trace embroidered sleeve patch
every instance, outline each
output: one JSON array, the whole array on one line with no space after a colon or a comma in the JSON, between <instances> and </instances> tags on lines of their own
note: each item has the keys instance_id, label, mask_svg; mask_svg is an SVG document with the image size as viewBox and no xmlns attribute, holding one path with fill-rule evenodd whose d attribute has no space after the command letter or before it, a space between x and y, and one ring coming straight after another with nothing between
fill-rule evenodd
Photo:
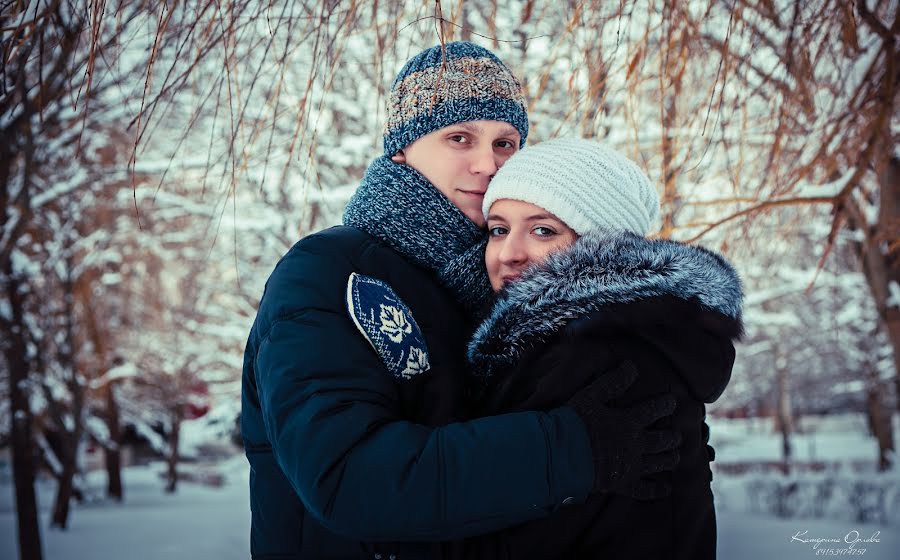
<instances>
[{"instance_id":1,"label":"embroidered sleeve patch","mask_svg":"<svg viewBox=\"0 0 900 560\"><path fill-rule=\"evenodd\" d=\"M409 379L420 373L427 371L430 367L425 340L408 307L386 282L370 277L352 273L348 280L346 298L349 315L358 329L373 347L391 374L399 379Z\"/></svg>"}]
</instances>

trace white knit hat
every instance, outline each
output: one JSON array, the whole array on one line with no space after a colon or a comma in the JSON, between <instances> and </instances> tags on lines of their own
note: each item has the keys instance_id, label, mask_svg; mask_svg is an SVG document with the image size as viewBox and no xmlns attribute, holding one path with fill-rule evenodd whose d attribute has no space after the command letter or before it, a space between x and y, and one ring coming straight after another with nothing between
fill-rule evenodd
<instances>
[{"instance_id":1,"label":"white knit hat","mask_svg":"<svg viewBox=\"0 0 900 560\"><path fill-rule=\"evenodd\" d=\"M543 142L523 149L514 155L504 164L491 181L483 201L483 211L486 218L493 203L501 199L512 199L530 203L549 211L580 235L597 228L627 230L643 236L655 231L660 211L659 195L646 174L632 161L613 149L590 140L570 138L561 138Z\"/></svg>"}]
</instances>

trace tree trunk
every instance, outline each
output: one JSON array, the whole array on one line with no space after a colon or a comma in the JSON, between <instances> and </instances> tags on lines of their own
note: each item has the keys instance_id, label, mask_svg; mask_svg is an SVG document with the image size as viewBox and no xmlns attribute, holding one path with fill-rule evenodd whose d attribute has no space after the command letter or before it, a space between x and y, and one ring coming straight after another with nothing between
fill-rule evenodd
<instances>
[{"instance_id":1,"label":"tree trunk","mask_svg":"<svg viewBox=\"0 0 900 560\"><path fill-rule=\"evenodd\" d=\"M23 136L20 127L5 127L0 130L0 231L6 232L10 227L15 228L6 245L0 247L0 287L9 307L9 317L0 312L1 344L9 370L10 436L15 490L20 560L41 560L42 551L37 505L34 486L35 461L31 411L26 386L29 375L29 365L26 353L26 326L24 320L24 294L20 277L14 274L11 252L30 214L28 183L29 177L25 174L23 190L13 198L10 188L14 165L20 152L24 155L27 169L35 150L30 125ZM18 206L19 225L11 225L12 208ZM20 140L24 136L26 140L24 151Z\"/></svg>"},{"instance_id":2,"label":"tree trunk","mask_svg":"<svg viewBox=\"0 0 900 560\"><path fill-rule=\"evenodd\" d=\"M57 482L57 488L51 522L51 527L63 529L67 528L68 516L70 512L70 503L72 498L81 494L74 484L74 479L77 469L78 448L82 435L81 421L77 417L74 421L76 426L73 432L66 429L66 412L63 406L53 399L52 392L46 384L42 384L47 405L47 410L53 424L53 437L49 438L44 449L45 455L52 453L56 461L52 461L48 456L45 461ZM79 398L73 394L73 411L80 409Z\"/></svg>"},{"instance_id":3,"label":"tree trunk","mask_svg":"<svg viewBox=\"0 0 900 560\"><path fill-rule=\"evenodd\" d=\"M895 448L894 439L891 408L886 406L882 396L885 392L884 384L879 378L877 369L872 363L868 368L868 382L866 403L867 409L867 416L872 434L878 443L879 452L878 463L879 471L887 471L891 466L891 457Z\"/></svg>"},{"instance_id":4,"label":"tree trunk","mask_svg":"<svg viewBox=\"0 0 900 560\"><path fill-rule=\"evenodd\" d=\"M584 113L581 125L581 137L592 139L598 137L598 124L601 128L599 136L605 138L608 134L610 129L606 117L609 111L606 101L609 74L607 65L604 59L602 46L594 45L585 48L584 55L584 64L588 67L589 83L586 94L587 100L587 109Z\"/></svg>"},{"instance_id":5,"label":"tree trunk","mask_svg":"<svg viewBox=\"0 0 900 560\"><path fill-rule=\"evenodd\" d=\"M65 453L61 449L61 439L55 431L53 437L47 437L48 434L39 431L36 438L36 447L39 451L38 460L40 467L50 474L57 482L58 488L62 483L64 471L60 468L64 461L59 458ZM74 482L73 478L71 494L72 498L79 502L84 502L84 492Z\"/></svg>"},{"instance_id":6,"label":"tree trunk","mask_svg":"<svg viewBox=\"0 0 900 560\"><path fill-rule=\"evenodd\" d=\"M11 261L6 260L3 273L0 277L12 312L10 322L2 321L4 328L4 350L6 362L9 368L9 379L11 442L15 490L19 551L21 560L41 560L42 550L36 497L34 486L35 463L34 458L34 442L29 399L25 389L29 375L24 330L22 292L19 288L19 283L13 273Z\"/></svg>"},{"instance_id":7,"label":"tree trunk","mask_svg":"<svg viewBox=\"0 0 900 560\"><path fill-rule=\"evenodd\" d=\"M469 19L470 5L464 0L460 0L459 8L460 14L458 25L460 25L460 40L465 41L472 41L472 29L469 23Z\"/></svg>"},{"instance_id":8,"label":"tree trunk","mask_svg":"<svg viewBox=\"0 0 900 560\"><path fill-rule=\"evenodd\" d=\"M791 408L788 375L788 371L786 367L777 367L777 389L776 422L777 427L781 434L782 438L783 470L784 474L788 474L790 470L790 463L792 455L791 435L794 430L793 419Z\"/></svg>"},{"instance_id":9,"label":"tree trunk","mask_svg":"<svg viewBox=\"0 0 900 560\"><path fill-rule=\"evenodd\" d=\"M168 461L168 467L166 493L174 493L177 488L177 473L178 453L180 432L181 416L180 411L173 411Z\"/></svg>"},{"instance_id":10,"label":"tree trunk","mask_svg":"<svg viewBox=\"0 0 900 560\"><path fill-rule=\"evenodd\" d=\"M104 454L107 473L107 496L117 501L121 502L124 496L121 473L121 431L118 406L115 396L115 381L109 381L106 385L106 418L110 436L109 445L104 446Z\"/></svg>"},{"instance_id":11,"label":"tree trunk","mask_svg":"<svg viewBox=\"0 0 900 560\"><path fill-rule=\"evenodd\" d=\"M72 430L68 431L64 408L54 401L50 390L45 390L51 415L56 423L61 439L61 452L59 458L62 466L51 523L52 527L66 529L70 510L70 503L73 495L74 477L77 471L78 452L83 433L83 414L85 403L85 388L79 379L75 357L76 349L75 325L76 321L74 305L75 293L72 272L74 268L74 257L72 250L73 240L69 238L65 249L66 277L62 283L65 314L65 338L58 354L58 362L68 373L66 385L71 395L71 416Z\"/></svg>"},{"instance_id":12,"label":"tree trunk","mask_svg":"<svg viewBox=\"0 0 900 560\"><path fill-rule=\"evenodd\" d=\"M60 457L63 467L61 475L58 482L57 491L53 513L50 526L65 530L67 527L68 516L70 511L70 503L73 495L74 483L74 477L76 473L77 453L77 441L73 449L72 442L68 441L64 443L64 451ZM68 433L64 437L68 438Z\"/></svg>"},{"instance_id":13,"label":"tree trunk","mask_svg":"<svg viewBox=\"0 0 900 560\"><path fill-rule=\"evenodd\" d=\"M893 252L883 255L882 263L885 273L884 283L887 287L889 298L891 285L896 291L893 295L893 305L883 305L878 307L892 346L895 370L896 396L896 406L900 411L900 248L894 247ZM878 223L878 235L887 242L896 244L900 236L900 159L893 156L879 176L879 191L880 203ZM866 274L867 280L870 274Z\"/></svg>"},{"instance_id":14,"label":"tree trunk","mask_svg":"<svg viewBox=\"0 0 900 560\"><path fill-rule=\"evenodd\" d=\"M104 416L109 434L109 441L103 445L105 466L107 473L107 497L121 502L124 496L121 473L121 430L118 403L116 399L116 380L106 379L101 388L106 410ZM110 337L110 331L101 331L101 326L97 319L98 312L92 302L92 282L80 282L78 288L78 295L83 308L83 319L85 328L92 343L97 360L97 371L107 373L110 364L108 348L108 341Z\"/></svg>"},{"instance_id":15,"label":"tree trunk","mask_svg":"<svg viewBox=\"0 0 900 560\"><path fill-rule=\"evenodd\" d=\"M678 126L677 113L678 103L682 89L687 57L685 52L687 48L684 32L675 22L680 21L682 14L676 11L675 4L666 2L663 9L663 19L667 20L660 62L659 91L660 99L660 121L662 128L661 147L663 192L660 200L661 222L659 237L667 239L671 237L675 228L676 218L682 204L677 182L681 171L680 166L675 160L678 152L675 130Z\"/></svg>"},{"instance_id":16,"label":"tree trunk","mask_svg":"<svg viewBox=\"0 0 900 560\"><path fill-rule=\"evenodd\" d=\"M878 174L879 186L879 210L878 221L873 227L866 223L863 213L856 202L852 198L848 200L848 225L852 228L865 232L865 240L854 244L861 263L861 267L874 300L880 321L888 335L892 347L897 395L896 406L900 411L900 301L895 301L900 297L900 248L892 247L900 236L900 159L892 157L883 167Z\"/></svg>"}]
</instances>

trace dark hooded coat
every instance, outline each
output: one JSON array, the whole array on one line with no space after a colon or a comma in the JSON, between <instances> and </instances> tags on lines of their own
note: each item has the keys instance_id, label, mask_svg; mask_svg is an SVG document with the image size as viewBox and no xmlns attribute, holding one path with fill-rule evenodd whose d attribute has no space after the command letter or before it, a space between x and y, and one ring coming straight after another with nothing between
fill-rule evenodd
<instances>
[{"instance_id":1,"label":"dark hooded coat","mask_svg":"<svg viewBox=\"0 0 900 560\"><path fill-rule=\"evenodd\" d=\"M466 332L471 332L458 304L430 272L410 263L404 256L357 228L337 227L303 238L280 261L268 281L244 356L241 428L250 469L251 555L257 560L308 559L434 558L434 542L481 534L545 516L569 496L587 497L592 479L590 443L583 423L570 407L450 423L464 401ZM347 287L354 274L375 278L389 285L408 307L426 343L431 367L424 375L402 383L388 373L385 364L350 318L347 307ZM437 428L421 425L425 418Z\"/></svg>"},{"instance_id":2,"label":"dark hooded coat","mask_svg":"<svg viewBox=\"0 0 900 560\"><path fill-rule=\"evenodd\" d=\"M665 240L649 240L627 233L593 233L579 239L571 248L551 256L546 263L503 290L488 319L478 328L469 347L469 356L484 389L478 412L483 415L559 407L600 373L628 359L640 372L636 381L612 406L626 406L666 392L676 395L677 407L674 416L660 420L660 426L674 426L683 437L678 468L655 476L658 482L670 483L672 492L669 498L647 502L610 494L593 495L583 504L561 507L553 515L489 536L473 539L456 548L454 556L470 558L571 558L702 559L715 557L716 528L708 453L702 430L706 407L721 395L729 380L735 354L732 342L741 334L741 286L735 271L723 258L708 250Z\"/></svg>"}]
</instances>

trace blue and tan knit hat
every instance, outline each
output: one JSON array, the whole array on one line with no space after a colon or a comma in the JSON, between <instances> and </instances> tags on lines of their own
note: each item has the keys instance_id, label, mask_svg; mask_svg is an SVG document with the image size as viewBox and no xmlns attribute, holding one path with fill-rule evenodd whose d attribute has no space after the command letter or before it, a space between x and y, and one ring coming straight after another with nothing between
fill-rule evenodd
<instances>
[{"instance_id":1,"label":"blue and tan knit hat","mask_svg":"<svg viewBox=\"0 0 900 560\"><path fill-rule=\"evenodd\" d=\"M524 146L528 132L528 121L525 101L521 84L503 62L489 50L469 42L451 42L429 48L410 59L401 70L392 85L384 137L384 150L386 155L391 156L412 143L418 138L443 127L472 120L493 120L507 122L517 129L521 136L520 147Z\"/></svg>"}]
</instances>

